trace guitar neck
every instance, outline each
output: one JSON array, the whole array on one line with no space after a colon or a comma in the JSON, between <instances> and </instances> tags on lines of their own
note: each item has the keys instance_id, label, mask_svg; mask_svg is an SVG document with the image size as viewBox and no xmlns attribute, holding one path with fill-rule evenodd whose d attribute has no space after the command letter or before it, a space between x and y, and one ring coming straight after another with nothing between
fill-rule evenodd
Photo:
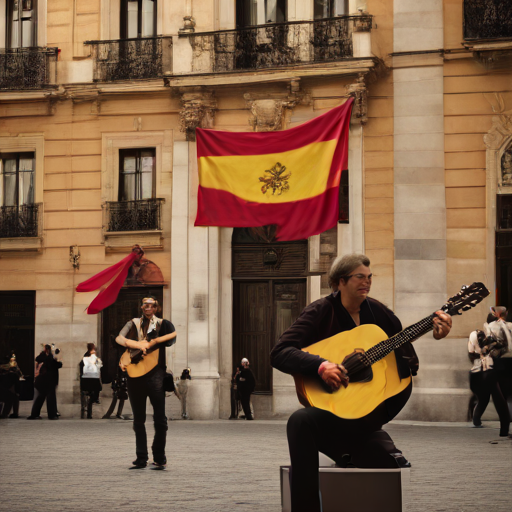
<instances>
[{"instance_id":1,"label":"guitar neck","mask_svg":"<svg viewBox=\"0 0 512 512\"><path fill-rule=\"evenodd\" d=\"M379 343L365 352L370 364L373 364L382 359L394 350L406 343L414 341L433 329L433 320L436 314L431 314L431 315L408 327L399 333L386 340Z\"/></svg>"}]
</instances>

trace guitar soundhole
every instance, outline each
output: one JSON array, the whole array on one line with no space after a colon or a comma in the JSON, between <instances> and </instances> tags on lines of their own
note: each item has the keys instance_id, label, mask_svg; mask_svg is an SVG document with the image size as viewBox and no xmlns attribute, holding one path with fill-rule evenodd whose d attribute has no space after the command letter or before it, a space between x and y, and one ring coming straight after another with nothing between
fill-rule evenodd
<instances>
[{"instance_id":1,"label":"guitar soundhole","mask_svg":"<svg viewBox=\"0 0 512 512\"><path fill-rule=\"evenodd\" d=\"M356 372L352 373L349 374L349 385L353 383L362 383L371 381L373 377L373 372L371 367L366 367L368 368L363 368L363 369Z\"/></svg>"}]
</instances>

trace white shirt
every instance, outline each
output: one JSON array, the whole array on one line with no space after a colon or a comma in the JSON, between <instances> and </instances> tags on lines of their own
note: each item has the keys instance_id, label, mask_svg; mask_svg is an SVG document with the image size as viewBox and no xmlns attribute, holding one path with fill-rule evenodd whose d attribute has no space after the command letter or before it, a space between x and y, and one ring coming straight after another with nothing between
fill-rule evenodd
<instances>
[{"instance_id":1,"label":"white shirt","mask_svg":"<svg viewBox=\"0 0 512 512\"><path fill-rule=\"evenodd\" d=\"M512 336L511 332L512 328L512 323L506 322L500 319L495 321L488 324L484 324L484 330L491 332L496 336L496 338L502 341L507 341L508 349L509 350L500 357L504 358L512 358Z\"/></svg>"},{"instance_id":2,"label":"white shirt","mask_svg":"<svg viewBox=\"0 0 512 512\"><path fill-rule=\"evenodd\" d=\"M480 355L480 358L474 359L473 366L470 371L473 373L489 370L493 368L493 358L489 355L483 356L480 347L478 343L477 335L477 331L472 331L469 337L468 345L468 349L469 353L475 353Z\"/></svg>"},{"instance_id":3,"label":"white shirt","mask_svg":"<svg viewBox=\"0 0 512 512\"><path fill-rule=\"evenodd\" d=\"M92 355L83 358L84 367L83 368L82 378L93 378L100 379L100 369L103 365L101 360L94 354L90 354Z\"/></svg>"}]
</instances>

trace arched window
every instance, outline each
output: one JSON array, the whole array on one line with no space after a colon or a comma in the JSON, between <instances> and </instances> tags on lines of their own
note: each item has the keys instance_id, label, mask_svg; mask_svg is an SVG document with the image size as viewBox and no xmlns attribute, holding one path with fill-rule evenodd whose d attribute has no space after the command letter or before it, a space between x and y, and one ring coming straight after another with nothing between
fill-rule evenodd
<instances>
[{"instance_id":1,"label":"arched window","mask_svg":"<svg viewBox=\"0 0 512 512\"><path fill-rule=\"evenodd\" d=\"M506 149L503 154L501 160L501 166L502 186L512 186L512 141Z\"/></svg>"}]
</instances>

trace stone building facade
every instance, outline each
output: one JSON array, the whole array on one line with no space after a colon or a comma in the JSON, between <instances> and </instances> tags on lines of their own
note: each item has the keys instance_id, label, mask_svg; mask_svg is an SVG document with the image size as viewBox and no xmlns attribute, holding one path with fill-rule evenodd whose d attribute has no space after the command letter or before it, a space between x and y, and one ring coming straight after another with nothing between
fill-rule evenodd
<instances>
[{"instance_id":1,"label":"stone building facade","mask_svg":"<svg viewBox=\"0 0 512 512\"><path fill-rule=\"evenodd\" d=\"M117 357L111 337L132 314L135 300L150 292L162 298L163 316L174 321L179 340L168 352L168 365L176 373L191 367L190 415L197 420L229 416L229 383L236 360L245 355L252 360L259 387L253 401L257 417L285 416L297 408L293 379L270 369L267 351L304 305L328 293L325 271L335 255L364 251L370 257L375 278L371 294L393 308L405 326L437 309L464 284L482 280L492 293L479 307L456 319L449 339L438 342L428 335L415 343L422 364L413 395L400 417L429 420L464 420L468 401L466 341L469 332L481 325L496 299L506 306L512 291L509 281L509 196L512 190L512 124L510 120L512 33L508 32L512 13L507 3L466 0L277 0L273 2L212 0L0 0L6 23L0 26L0 152L2 163L0 246L1 349L15 349L27 375L41 344L52 342L61 347L64 363L58 392L63 415L77 414L77 364L88 342L96 342L112 373ZM275 244L268 231L251 232L215 227L194 227L198 181L195 154L195 127L234 131L271 131L294 127L351 98L356 98L350 133L349 178L342 191L349 213L333 230L295 244ZM136 242L144 247L154 277L128 279L116 307L97 316L83 312L95 294L76 294L77 284L121 259Z\"/></svg>"}]
</instances>

